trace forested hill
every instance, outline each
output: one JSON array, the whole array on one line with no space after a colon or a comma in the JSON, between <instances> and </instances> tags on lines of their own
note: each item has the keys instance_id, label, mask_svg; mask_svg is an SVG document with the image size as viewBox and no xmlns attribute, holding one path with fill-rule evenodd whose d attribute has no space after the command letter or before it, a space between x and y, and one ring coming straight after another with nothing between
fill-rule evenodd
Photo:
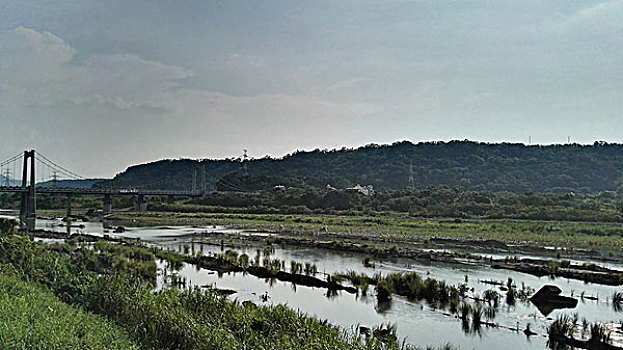
<instances>
[{"instance_id":1,"label":"forested hill","mask_svg":"<svg viewBox=\"0 0 623 350\"><path fill-rule=\"evenodd\" d=\"M246 161L247 175L243 174L243 162L239 159L217 160L164 160L146 164L132 166L109 182L103 182L98 186L131 187L150 189L162 188L186 190L191 188L193 169L198 164L205 165L208 190L257 190L269 188L279 185L301 187L324 187L328 184L337 188L344 188L358 184L372 185L377 189L405 189L408 185L411 162L416 189L439 185L457 187L469 191L505 191L518 193L533 192L563 192L590 193L623 190L623 145L600 142L588 146L575 144L540 146L528 146L521 144L492 144L467 141L433 142L414 144L405 141L387 145L369 145L358 149L320 150L297 152L279 159L267 158ZM200 174L196 180L200 184Z\"/></svg>"}]
</instances>

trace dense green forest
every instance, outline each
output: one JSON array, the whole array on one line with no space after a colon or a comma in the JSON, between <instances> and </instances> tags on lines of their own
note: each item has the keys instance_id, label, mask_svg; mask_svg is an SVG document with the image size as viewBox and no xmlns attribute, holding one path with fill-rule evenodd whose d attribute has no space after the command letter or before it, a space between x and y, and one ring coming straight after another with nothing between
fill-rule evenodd
<instances>
[{"instance_id":1,"label":"dense green forest","mask_svg":"<svg viewBox=\"0 0 623 350\"><path fill-rule=\"evenodd\" d=\"M181 212L219 212L269 214L317 214L376 215L381 213L394 212L407 213L413 216L428 217L553 220L619 222L623 220L623 196L612 192L605 192L599 195L545 194L522 194L479 192L461 192L457 188L439 187L431 187L425 190L405 191L380 191L370 196L353 191L302 189L290 189L286 191L265 192L255 195L249 195L241 193L218 193L192 199L185 202L168 205L153 205L151 209Z\"/></svg>"},{"instance_id":2,"label":"dense green forest","mask_svg":"<svg viewBox=\"0 0 623 350\"><path fill-rule=\"evenodd\" d=\"M244 162L240 159L210 160L193 160L189 159L163 160L131 167L111 180L95 185L105 187L134 187L148 189L161 188L187 190L191 189L194 167L205 168L207 189L226 191L253 191L266 189L279 185L304 188L308 187L323 188L328 185L338 188L344 188L358 184L371 185L378 189L404 189L408 187L411 163L413 170L414 185L417 190L433 186L443 186L456 187L464 191L528 193L594 193L623 190L623 177L621 171L623 160L623 145L596 142L592 145L567 144L546 146L503 143L493 144L464 141L413 143L404 141L388 145L371 144L357 149L298 151L279 159L270 158L254 159ZM196 177L197 186L202 182L199 172ZM243 164L248 169L245 175Z\"/></svg>"},{"instance_id":3,"label":"dense green forest","mask_svg":"<svg viewBox=\"0 0 623 350\"><path fill-rule=\"evenodd\" d=\"M554 220L618 222L623 221L623 195L613 192L603 192L596 195L550 194L527 193L523 194L462 191L456 187L432 186L423 190L380 190L371 195L366 195L354 190L309 189L292 188L285 190L265 191L257 193L221 192L207 194L201 197L191 198L179 197L177 202L167 204L167 198L160 196L147 196L148 208L157 211L231 213L276 214L311 214L368 215L375 216L390 212L407 213L412 216L433 217ZM72 208L94 211L103 207L103 196L74 196L71 202ZM67 201L65 196L38 194L37 199L37 209L65 209ZM136 196L112 196L112 205L114 209L136 208ZM20 209L20 194L0 194L0 208Z\"/></svg>"}]
</instances>

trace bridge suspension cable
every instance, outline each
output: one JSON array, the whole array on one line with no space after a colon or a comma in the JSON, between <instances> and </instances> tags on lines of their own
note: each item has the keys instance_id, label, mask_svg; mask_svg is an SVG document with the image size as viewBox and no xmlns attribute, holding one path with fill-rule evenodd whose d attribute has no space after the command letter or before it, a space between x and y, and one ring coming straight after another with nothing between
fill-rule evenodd
<instances>
[{"instance_id":1,"label":"bridge suspension cable","mask_svg":"<svg viewBox=\"0 0 623 350\"><path fill-rule=\"evenodd\" d=\"M59 165L52 161L44 155L40 153L36 153L35 157L39 162L56 171L72 179L82 180L86 178L82 176Z\"/></svg>"},{"instance_id":2,"label":"bridge suspension cable","mask_svg":"<svg viewBox=\"0 0 623 350\"><path fill-rule=\"evenodd\" d=\"M16 171L16 165L23 155L23 153L19 153L14 156L4 161L0 162L0 186L10 186L14 184L17 179L10 179L12 174L14 178L17 176ZM13 171L10 170L12 166Z\"/></svg>"},{"instance_id":3,"label":"bridge suspension cable","mask_svg":"<svg viewBox=\"0 0 623 350\"><path fill-rule=\"evenodd\" d=\"M18 154L0 163L0 166L3 166L8 165L12 163L17 161L22 158L23 154L24 153L18 153Z\"/></svg>"},{"instance_id":4,"label":"bridge suspension cable","mask_svg":"<svg viewBox=\"0 0 623 350\"><path fill-rule=\"evenodd\" d=\"M144 189L149 188L156 185L164 184L175 178L173 176L169 176L164 179L159 181L146 184L142 184L134 186L134 187L138 188L142 188Z\"/></svg>"}]
</instances>

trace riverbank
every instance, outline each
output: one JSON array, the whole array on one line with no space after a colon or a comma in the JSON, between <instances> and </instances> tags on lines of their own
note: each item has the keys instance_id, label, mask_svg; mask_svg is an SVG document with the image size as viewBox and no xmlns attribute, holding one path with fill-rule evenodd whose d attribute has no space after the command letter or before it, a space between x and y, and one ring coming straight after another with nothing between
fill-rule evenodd
<instances>
[{"instance_id":1,"label":"riverbank","mask_svg":"<svg viewBox=\"0 0 623 350\"><path fill-rule=\"evenodd\" d=\"M576 257L577 253L588 254L597 257L621 259L620 251L623 246L623 227L616 223L575 222L569 221L511 220L486 220L442 219L415 217L392 212L382 216L312 215L192 213L154 212L120 212L108 216L107 220L113 220L150 223L160 225L220 225L243 229L251 229L269 232L285 232L290 235L298 236L329 237L340 239L357 239L377 242L401 244L415 244L433 248L442 239L453 240L462 244L469 242L488 248L486 242L500 242L514 249L548 252L564 254L568 252Z\"/></svg>"},{"instance_id":2,"label":"riverbank","mask_svg":"<svg viewBox=\"0 0 623 350\"><path fill-rule=\"evenodd\" d=\"M33 285L48 289L64 302L76 308L104 316L126 332L130 339L146 349L229 349L233 350L253 348L274 349L416 349L412 347L399 345L395 337L377 336L396 332L381 325L373 335L365 336L350 332L326 322L293 310L283 305L259 305L228 300L220 291L210 288L165 288L155 292L151 267L155 265L157 255L145 247L140 248L131 244L112 244L104 242L86 243L79 237L69 240L62 244L45 244L31 241L27 238L5 233L0 236L0 261L5 267L0 274L0 280L7 273L6 267ZM19 339L14 345L22 348L26 344Z\"/></svg>"},{"instance_id":3,"label":"riverbank","mask_svg":"<svg viewBox=\"0 0 623 350\"><path fill-rule=\"evenodd\" d=\"M193 258L198 255L225 259L242 263L247 260L277 269L277 262L281 271L298 271L309 262L316 265L322 280L328 274L339 277L344 272L366 273L370 277L410 271L418 273L424 279L430 277L457 286L469 280L470 289L475 288L470 295L470 300L481 300L487 289L495 289L505 293L503 289L511 278L518 289L537 289L544 283L557 283L567 295L584 297L576 310L591 322L611 322L620 319L607 297L614 294L615 288L562 279L555 281L548 276L540 278L508 270L494 270L487 266L493 260L503 259L505 254L477 254L444 250L425 251L432 259L427 261L395 256L396 251L401 253L417 249L417 245L411 245L408 251L403 245L387 244L387 249L378 249L377 242L348 243L341 240L331 240L329 236L318 236L315 242L312 236L286 236L287 232L270 234L254 230L242 230L210 225L156 225L152 222L108 221L104 222L73 222L72 234L91 232L98 236L107 235L133 240L139 239L149 246ZM243 270L239 273L220 269L216 266L202 268L187 262L177 271L170 270L165 276L182 286L212 286L238 292L229 296L230 300L249 300L259 305L267 303L282 304L316 315L348 329L365 319L366 327L387 321L396 322L399 338L407 337L417 345L438 344L447 334L449 342L477 348L497 348L508 339L517 337L512 329L518 329L517 322L524 328L527 321L540 336L532 340L530 348L538 349L549 322L545 318L533 316L533 306L521 302L507 309L501 309L495 322L500 324L499 331L485 330L489 335L478 340L461 335L461 323L451 315L416 300L394 298L389 310L383 302L376 305L376 297L369 292L367 297L361 291L358 296L347 293L329 294L326 288L306 287L302 284L280 281L276 278L259 278ZM58 232L56 238L66 237L64 224L60 219L42 220L37 226ZM611 262L602 265L620 270L621 263ZM561 259L549 258L549 262L560 262L563 268L569 267ZM501 243L489 242L493 249L506 248ZM437 256L447 256L452 259L446 262L435 260ZM119 233L112 232L120 225L125 226L125 232ZM157 270L169 269L166 264L159 262ZM519 253L517 259L537 259ZM437 244L455 245L458 243L441 240ZM363 248L378 256L355 250ZM59 242L59 239L48 239L47 242ZM459 242L472 246L473 241ZM426 318L425 326L418 319ZM579 263L573 259L569 264ZM311 244L302 244L301 239Z\"/></svg>"}]
</instances>

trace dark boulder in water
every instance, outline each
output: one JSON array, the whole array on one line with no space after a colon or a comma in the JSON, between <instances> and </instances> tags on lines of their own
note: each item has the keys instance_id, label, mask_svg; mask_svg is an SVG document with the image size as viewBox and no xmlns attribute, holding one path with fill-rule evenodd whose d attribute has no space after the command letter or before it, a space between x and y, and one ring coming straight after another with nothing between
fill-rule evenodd
<instances>
[{"instance_id":1,"label":"dark boulder in water","mask_svg":"<svg viewBox=\"0 0 623 350\"><path fill-rule=\"evenodd\" d=\"M544 285L541 289L534 294L529 300L535 305L544 316L546 316L551 313L554 309L570 308L574 308L577 306L578 300L570 297L559 295L563 292L559 287L552 285Z\"/></svg>"}]
</instances>

